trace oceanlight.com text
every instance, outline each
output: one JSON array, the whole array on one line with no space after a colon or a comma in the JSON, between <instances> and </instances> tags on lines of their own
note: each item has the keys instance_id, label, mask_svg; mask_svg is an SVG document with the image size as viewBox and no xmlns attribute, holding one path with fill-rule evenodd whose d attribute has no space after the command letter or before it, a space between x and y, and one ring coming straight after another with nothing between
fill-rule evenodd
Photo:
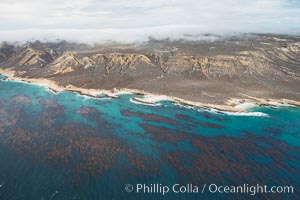
<instances>
[{"instance_id":1,"label":"oceanlight.com text","mask_svg":"<svg viewBox=\"0 0 300 200\"><path fill-rule=\"evenodd\" d=\"M236 186L231 185L231 186L228 185L208 184L197 185L193 184L178 184L178 183L171 185L166 185L155 183L157 184L135 184L137 185L126 184L125 191L131 193L131 192L139 194L154 194L167 195L168 193L183 194L202 194L206 193L217 194L245 194L253 196L257 194L294 194L294 186L272 186L256 184L257 185L244 184Z\"/></svg>"}]
</instances>

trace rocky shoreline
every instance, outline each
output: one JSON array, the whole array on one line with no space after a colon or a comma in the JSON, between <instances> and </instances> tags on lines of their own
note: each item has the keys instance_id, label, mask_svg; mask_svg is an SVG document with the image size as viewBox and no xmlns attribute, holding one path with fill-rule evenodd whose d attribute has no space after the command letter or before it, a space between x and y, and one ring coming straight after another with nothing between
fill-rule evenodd
<instances>
[{"instance_id":1,"label":"rocky shoreline","mask_svg":"<svg viewBox=\"0 0 300 200\"><path fill-rule=\"evenodd\" d=\"M264 106L300 106L300 102L292 100L286 99L282 99L258 98L249 96L243 99L232 98L227 101L224 105L202 103L188 100L177 97L164 95L160 94L156 94L142 90L132 89L126 88L110 90L90 89L77 87L72 85L62 86L59 85L54 81L43 78L26 78L17 76L15 71L6 69L0 69L0 74L7 76L6 81L18 81L35 84L46 87L54 93L56 94L60 92L65 91L75 92L79 94L94 98L98 98L102 95L111 98L119 98L118 95L126 93L127 94L140 94L145 95L141 98L136 97L132 100L148 105L154 105L161 101L172 101L184 105L193 106L206 109L215 109L220 111L233 112L248 112L249 107Z\"/></svg>"}]
</instances>

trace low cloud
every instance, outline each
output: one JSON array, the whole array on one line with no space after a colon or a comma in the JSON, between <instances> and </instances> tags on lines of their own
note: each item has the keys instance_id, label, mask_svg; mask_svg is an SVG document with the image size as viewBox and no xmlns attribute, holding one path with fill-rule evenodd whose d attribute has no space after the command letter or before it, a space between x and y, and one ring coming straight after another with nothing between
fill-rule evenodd
<instances>
[{"instance_id":1,"label":"low cloud","mask_svg":"<svg viewBox=\"0 0 300 200\"><path fill-rule=\"evenodd\" d=\"M190 34L195 35L203 33L213 33L220 34L238 32L283 33L300 33L300 6L299 1L291 0L254 0L250 1L238 0L150 0L146 1L134 0L124 0L120 1L114 0L109 1L97 0L1 0L0 5L0 27L1 25L0 37L2 41L23 41L39 39L40 40L51 40L62 39L83 42L98 42L112 40L123 42L130 42L143 40L151 36L160 38L167 37L181 37L185 34Z\"/></svg>"}]
</instances>

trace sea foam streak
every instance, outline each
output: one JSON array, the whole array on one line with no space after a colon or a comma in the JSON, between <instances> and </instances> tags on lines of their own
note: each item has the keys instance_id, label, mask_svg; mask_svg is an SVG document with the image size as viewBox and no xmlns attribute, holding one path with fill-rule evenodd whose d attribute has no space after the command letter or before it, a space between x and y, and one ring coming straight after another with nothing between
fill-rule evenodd
<instances>
[{"instance_id":1,"label":"sea foam streak","mask_svg":"<svg viewBox=\"0 0 300 200\"><path fill-rule=\"evenodd\" d=\"M130 98L130 102L135 103L133 104L138 104L150 106L161 106L161 104L159 103L144 103L137 101L132 98Z\"/></svg>"},{"instance_id":2,"label":"sea foam streak","mask_svg":"<svg viewBox=\"0 0 300 200\"><path fill-rule=\"evenodd\" d=\"M220 112L228 115L239 116L250 116L265 117L271 117L267 114L262 112L234 112L222 111L218 111Z\"/></svg>"},{"instance_id":3,"label":"sea foam streak","mask_svg":"<svg viewBox=\"0 0 300 200\"><path fill-rule=\"evenodd\" d=\"M174 105L185 108L194 110L199 112L208 111L217 114L223 114L235 116L247 116L264 117L269 117L269 115L265 113L261 112L237 112L223 111L211 108L207 109L203 108L198 108L194 106L179 104L181 103L174 103Z\"/></svg>"},{"instance_id":4,"label":"sea foam streak","mask_svg":"<svg viewBox=\"0 0 300 200\"><path fill-rule=\"evenodd\" d=\"M113 98L107 97L96 97L90 96L83 94L76 93L76 96L81 97L85 100L93 99L98 100L110 100Z\"/></svg>"}]
</instances>

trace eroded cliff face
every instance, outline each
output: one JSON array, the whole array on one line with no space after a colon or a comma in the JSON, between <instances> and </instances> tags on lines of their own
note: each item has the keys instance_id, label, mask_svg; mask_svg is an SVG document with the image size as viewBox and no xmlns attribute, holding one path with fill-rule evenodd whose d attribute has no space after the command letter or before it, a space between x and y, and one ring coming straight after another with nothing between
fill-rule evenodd
<instances>
[{"instance_id":1,"label":"eroded cliff face","mask_svg":"<svg viewBox=\"0 0 300 200\"><path fill-rule=\"evenodd\" d=\"M147 56L140 54L130 54L116 53L113 53L109 54L97 54L90 57L91 58L85 57L83 59L83 63L85 63L85 68L94 67L94 68L99 67L104 67L107 74L109 74L115 67L119 68L119 72L117 73L122 73L126 70L136 70L137 67L141 66L145 66L152 65L151 61L150 60Z\"/></svg>"},{"instance_id":2,"label":"eroded cliff face","mask_svg":"<svg viewBox=\"0 0 300 200\"><path fill-rule=\"evenodd\" d=\"M152 65L151 61L145 55L137 54L123 54L119 53L103 54L96 54L89 56L84 56L78 55L74 52L66 52L60 56L56 58L53 62L49 62L48 65L49 69L52 70L54 74L62 74L72 72L81 69L87 70L86 69L92 70L98 68L103 68L107 75L116 68L117 68L120 74L126 70L133 71L140 65L146 66L144 65ZM32 62L29 64L34 65L37 63Z\"/></svg>"},{"instance_id":3,"label":"eroded cliff face","mask_svg":"<svg viewBox=\"0 0 300 200\"><path fill-rule=\"evenodd\" d=\"M166 74L174 74L198 72L209 78L215 79L225 77L233 78L240 77L249 77L259 75L276 75L280 76L287 75L293 78L299 78L300 67L300 42L292 42L283 40L280 44L264 43L262 48L260 43L257 48L254 43L250 49L229 54L225 52L221 55L206 56L206 55L188 53L176 47L170 50L164 50L156 49L152 51L137 53L94 53L86 55L70 51L65 51L59 55L55 50L48 48L38 49L27 47L15 53L7 48L2 48L0 52L0 61L5 63L25 69L25 67L46 68L53 74L65 74L80 70L91 70L100 71L106 75L112 74L121 75L124 73L133 73L139 68L143 67L143 70L152 70L152 68L156 68L160 70L159 76L163 77ZM202 48L200 44L198 48Z\"/></svg>"},{"instance_id":4,"label":"eroded cliff face","mask_svg":"<svg viewBox=\"0 0 300 200\"><path fill-rule=\"evenodd\" d=\"M46 48L42 50L33 49L33 48L28 47L26 48L25 48L16 54L16 55L9 58L9 61L15 64L15 65L24 66L34 66L32 65L41 66L45 66L52 62L57 56L57 55L52 49Z\"/></svg>"},{"instance_id":5,"label":"eroded cliff face","mask_svg":"<svg viewBox=\"0 0 300 200\"><path fill-rule=\"evenodd\" d=\"M205 56L197 55L189 56L182 52L178 52L174 53L166 52L150 54L150 58L152 59L153 63L160 67L165 73L170 73L174 72L179 73L187 71L191 72L196 71L202 72L206 76L210 78L216 78L224 76L235 77L270 74L279 75L288 74L295 78L299 77L300 53L300 42L287 45L286 47L261 48L245 51L236 52L236 55L227 55Z\"/></svg>"}]
</instances>

